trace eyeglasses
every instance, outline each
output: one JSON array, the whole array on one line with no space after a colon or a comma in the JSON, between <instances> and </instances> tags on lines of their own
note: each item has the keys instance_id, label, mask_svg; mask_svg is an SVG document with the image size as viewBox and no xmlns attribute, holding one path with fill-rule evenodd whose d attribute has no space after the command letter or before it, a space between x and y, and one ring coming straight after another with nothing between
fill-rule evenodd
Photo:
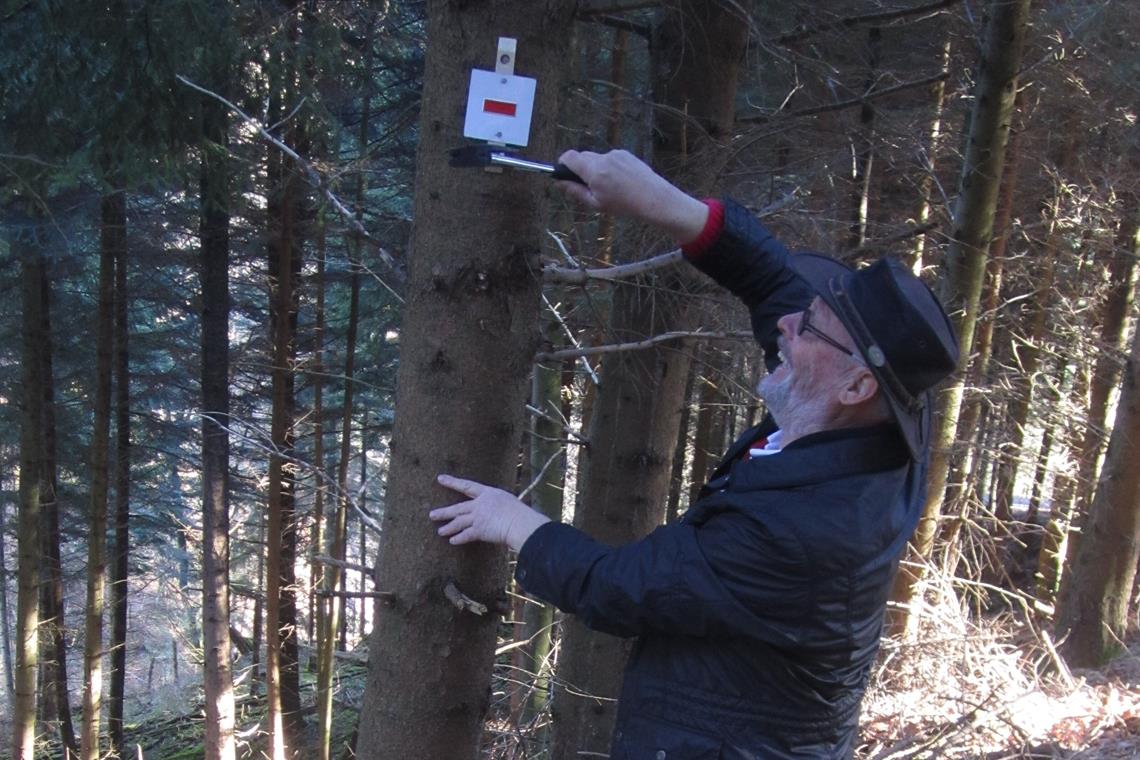
<instances>
[{"instance_id":1,"label":"eyeglasses","mask_svg":"<svg viewBox=\"0 0 1140 760\"><path fill-rule=\"evenodd\" d=\"M810 307L802 312L801 320L798 331L798 335L802 335L806 332L810 333L824 342L856 360L861 362L859 355L822 331L810 323L811 311Z\"/></svg>"}]
</instances>

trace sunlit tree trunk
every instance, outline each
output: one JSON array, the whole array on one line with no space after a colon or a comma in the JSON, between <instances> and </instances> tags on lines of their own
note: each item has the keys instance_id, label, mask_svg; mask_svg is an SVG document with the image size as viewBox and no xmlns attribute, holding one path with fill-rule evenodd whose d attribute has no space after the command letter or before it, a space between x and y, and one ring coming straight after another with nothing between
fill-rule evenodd
<instances>
[{"instance_id":1,"label":"sunlit tree trunk","mask_svg":"<svg viewBox=\"0 0 1140 760\"><path fill-rule=\"evenodd\" d=\"M39 353L42 359L44 471L41 480L41 550L42 572L40 590L40 662L41 668L40 695L44 719L57 722L60 739L66 751L78 756L78 747L73 726L68 685L65 616L60 545L60 528L57 477L57 459L53 356L54 339L51 322L51 288L46 266L41 253L37 263L41 284L41 298L43 321Z\"/></svg>"},{"instance_id":2,"label":"sunlit tree trunk","mask_svg":"<svg viewBox=\"0 0 1140 760\"><path fill-rule=\"evenodd\" d=\"M967 366L971 357L987 255L992 234L1008 134L1013 113L1018 72L1030 0L991 0L975 92L975 102L954 219L952 239L946 255L947 275L944 301L955 318L960 350L959 365L949 387L937 395L927 497L922 516L912 542L911 553L923 560L931 555L946 490L951 454L959 419ZM908 610L922 572L906 564L902 565L891 598ZM905 613L891 621L893 629L908 626L914 619Z\"/></svg>"},{"instance_id":3,"label":"sunlit tree trunk","mask_svg":"<svg viewBox=\"0 0 1140 760\"><path fill-rule=\"evenodd\" d=\"M101 203L101 245L98 292L96 381L93 403L93 424L89 459L91 487L88 518L87 585L85 620L83 722L79 754L83 760L98 760L103 681L103 626L107 569L106 542L108 491L108 455L111 406L114 268L117 257L126 254L126 195L120 191L104 196Z\"/></svg>"},{"instance_id":4,"label":"sunlit tree trunk","mask_svg":"<svg viewBox=\"0 0 1140 760\"><path fill-rule=\"evenodd\" d=\"M12 757L16 760L34 760L38 654L38 595L41 566L40 515L41 478L43 469L42 410L43 364L38 352L43 348L41 279L37 263L39 256L30 232L17 231L12 238L11 247L21 266L22 347L21 352L21 421L19 482L17 599L14 701L12 715Z\"/></svg>"},{"instance_id":5,"label":"sunlit tree trunk","mask_svg":"<svg viewBox=\"0 0 1140 760\"><path fill-rule=\"evenodd\" d=\"M1140 470L1136 465L1136 445L1140 438L1140 333L1140 329L1134 334L1132 349L1123 374L1121 395L1103 468L1074 562L1064 578L1057 611L1057 638L1064 638L1063 651L1069 664L1075 667L1098 667L1123 649L1130 601L1140 553Z\"/></svg>"},{"instance_id":6,"label":"sunlit tree trunk","mask_svg":"<svg viewBox=\"0 0 1140 760\"><path fill-rule=\"evenodd\" d=\"M116 250L114 294L114 342L113 360L115 435L115 471L114 550L111 571L111 613L112 617L110 698L108 722L110 750L115 755L123 754L124 726L125 681L127 657L128 590L130 541L129 536L130 476L131 453L130 432L130 383L128 337L128 288L126 247Z\"/></svg>"},{"instance_id":7,"label":"sunlit tree trunk","mask_svg":"<svg viewBox=\"0 0 1140 760\"><path fill-rule=\"evenodd\" d=\"M931 117L925 152L921 162L922 174L919 184L919 208L916 217L916 222L919 227L926 225L930 220L937 161L942 141L943 117L945 102L945 80L940 80L931 88ZM908 261L917 274L923 270L928 234L921 234L916 237ZM951 38L948 33L943 44L941 64L944 72L949 70L951 47Z\"/></svg>"}]
</instances>

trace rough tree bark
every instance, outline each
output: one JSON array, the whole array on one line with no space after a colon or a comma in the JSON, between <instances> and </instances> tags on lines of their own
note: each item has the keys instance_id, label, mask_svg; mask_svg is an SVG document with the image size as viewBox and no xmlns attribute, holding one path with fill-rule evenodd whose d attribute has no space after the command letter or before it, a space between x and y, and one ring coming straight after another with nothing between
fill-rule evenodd
<instances>
[{"instance_id":1,"label":"rough tree bark","mask_svg":"<svg viewBox=\"0 0 1140 760\"><path fill-rule=\"evenodd\" d=\"M554 155L560 76L569 58L568 34L576 4L573 0L513 0L468 4L432 0L427 7L428 42L414 204L414 229L402 329L396 416L377 577L378 589L394 595L377 604L370 649L370 667L356 754L366 760L395 757L417 760L476 757L488 700L498 612L505 608L503 551L485 544L457 549L435 535L426 510L459 498L434 484L437 473L446 472L509 487L514 481L530 369L537 344L540 284L534 268L543 236L537 220L541 179L448 168L447 157L460 129L460 94L466 91L470 68L493 68L498 35L518 39L516 74L538 78L530 151L537 155ZM457 608L445 594L456 590L495 611L485 616Z\"/></svg>"}]
</instances>

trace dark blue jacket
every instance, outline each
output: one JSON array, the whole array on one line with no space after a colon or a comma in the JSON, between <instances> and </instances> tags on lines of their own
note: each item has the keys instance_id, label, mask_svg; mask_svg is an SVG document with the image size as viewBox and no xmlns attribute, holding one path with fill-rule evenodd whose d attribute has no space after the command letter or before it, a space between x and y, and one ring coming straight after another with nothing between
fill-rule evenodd
<instances>
[{"instance_id":1,"label":"dark blue jacket","mask_svg":"<svg viewBox=\"0 0 1140 760\"><path fill-rule=\"evenodd\" d=\"M800 438L776 454L744 461L739 454L764 431L760 426L745 433L730 450L696 502L678 523L660 527L641 541L616 548L602 545L570 526L552 522L539 528L520 550L516 577L526 591L578 616L589 628L638 640L626 669L610 756L614 760L684 760L766 758L848 758L854 750L859 707L878 646L884 610L896 566L919 516L921 474L892 425L826 432ZM743 300L750 309L756 335L771 362L775 356L776 318L804 307L812 293L786 265L787 252L745 209L727 202L724 229L717 242L695 264Z\"/></svg>"}]
</instances>

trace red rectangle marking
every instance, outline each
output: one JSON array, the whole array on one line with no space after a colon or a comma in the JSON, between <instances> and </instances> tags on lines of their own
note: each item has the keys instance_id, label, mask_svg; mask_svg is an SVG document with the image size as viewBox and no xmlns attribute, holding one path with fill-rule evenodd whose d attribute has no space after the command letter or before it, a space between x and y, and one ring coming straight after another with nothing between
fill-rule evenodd
<instances>
[{"instance_id":1,"label":"red rectangle marking","mask_svg":"<svg viewBox=\"0 0 1140 760\"><path fill-rule=\"evenodd\" d=\"M517 115L517 104L508 102L490 99L485 99L483 107L484 112L498 114L513 117Z\"/></svg>"}]
</instances>

